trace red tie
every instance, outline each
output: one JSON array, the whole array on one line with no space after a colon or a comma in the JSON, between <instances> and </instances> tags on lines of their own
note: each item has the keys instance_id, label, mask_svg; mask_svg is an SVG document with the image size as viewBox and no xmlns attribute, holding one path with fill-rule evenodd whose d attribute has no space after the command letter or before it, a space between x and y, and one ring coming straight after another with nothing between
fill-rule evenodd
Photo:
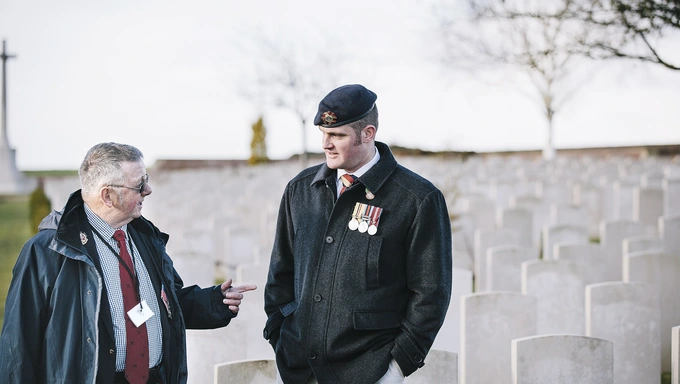
<instances>
[{"instance_id":1,"label":"red tie","mask_svg":"<svg viewBox=\"0 0 680 384\"><path fill-rule=\"evenodd\" d=\"M353 184L356 179L355 176L348 174L343 174L340 178L343 185L343 186L340 191L340 195L349 187Z\"/></svg>"},{"instance_id":2,"label":"red tie","mask_svg":"<svg viewBox=\"0 0 680 384\"><path fill-rule=\"evenodd\" d=\"M127 344L126 349L125 372L125 376L130 384L143 384L147 382L149 370L148 339L146 323L142 324L137 328L126 313L138 304L135 282L133 278L121 262L119 266L121 289L122 293L125 313L126 337ZM121 230L116 230L113 236L118 243L120 250L120 256L128 267L130 271L134 273L134 265L126 246L126 239L125 232Z\"/></svg>"}]
</instances>

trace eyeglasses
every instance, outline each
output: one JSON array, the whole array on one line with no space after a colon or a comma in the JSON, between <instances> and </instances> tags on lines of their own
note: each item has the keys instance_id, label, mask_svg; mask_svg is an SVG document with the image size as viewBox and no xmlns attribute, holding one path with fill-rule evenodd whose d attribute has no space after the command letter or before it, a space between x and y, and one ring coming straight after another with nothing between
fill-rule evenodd
<instances>
[{"instance_id":1,"label":"eyeglasses","mask_svg":"<svg viewBox=\"0 0 680 384\"><path fill-rule=\"evenodd\" d=\"M149 175L145 174L143 180L139 186L135 187L130 187L122 185L109 185L109 187L118 187L125 188L133 190L135 190L141 194L143 194L145 190L149 180Z\"/></svg>"}]
</instances>

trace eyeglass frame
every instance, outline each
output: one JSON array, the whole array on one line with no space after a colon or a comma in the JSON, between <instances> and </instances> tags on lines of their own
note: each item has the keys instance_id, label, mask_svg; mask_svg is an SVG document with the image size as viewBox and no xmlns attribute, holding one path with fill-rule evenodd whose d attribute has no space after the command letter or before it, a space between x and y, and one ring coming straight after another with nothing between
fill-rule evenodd
<instances>
[{"instance_id":1,"label":"eyeglass frame","mask_svg":"<svg viewBox=\"0 0 680 384\"><path fill-rule=\"evenodd\" d=\"M119 187L134 190L140 193L140 195L144 193L148 184L149 179L149 175L145 173L144 178L144 179L139 186L135 187L130 187L122 185L117 185L109 184L108 187Z\"/></svg>"}]
</instances>

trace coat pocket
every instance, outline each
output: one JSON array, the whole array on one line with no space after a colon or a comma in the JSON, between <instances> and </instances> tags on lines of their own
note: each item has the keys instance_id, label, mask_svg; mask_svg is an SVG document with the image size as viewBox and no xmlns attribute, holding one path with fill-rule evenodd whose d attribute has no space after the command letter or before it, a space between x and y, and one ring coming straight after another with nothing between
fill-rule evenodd
<instances>
[{"instance_id":1,"label":"coat pocket","mask_svg":"<svg viewBox=\"0 0 680 384\"><path fill-rule=\"evenodd\" d=\"M379 269L382 238L380 237L375 237L371 236L369 239L367 254L366 284L368 289L374 288L378 288L380 285L379 277L380 269Z\"/></svg>"},{"instance_id":2,"label":"coat pocket","mask_svg":"<svg viewBox=\"0 0 680 384\"><path fill-rule=\"evenodd\" d=\"M293 301L289 303L281 306L280 310L284 317L287 317L297 309L297 301Z\"/></svg>"},{"instance_id":3,"label":"coat pocket","mask_svg":"<svg viewBox=\"0 0 680 384\"><path fill-rule=\"evenodd\" d=\"M375 330L388 329L400 327L400 315L396 312L379 312L355 311L353 314L353 324L355 330Z\"/></svg>"}]
</instances>

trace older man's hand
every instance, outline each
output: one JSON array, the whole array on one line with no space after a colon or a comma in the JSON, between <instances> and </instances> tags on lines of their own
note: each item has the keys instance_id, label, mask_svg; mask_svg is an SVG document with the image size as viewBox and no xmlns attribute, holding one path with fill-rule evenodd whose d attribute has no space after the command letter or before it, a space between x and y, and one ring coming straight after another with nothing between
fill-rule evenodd
<instances>
[{"instance_id":1,"label":"older man's hand","mask_svg":"<svg viewBox=\"0 0 680 384\"><path fill-rule=\"evenodd\" d=\"M228 279L223 283L221 285L221 291L224 298L223 301L224 304L229 306L229 309L234 313L238 313L241 302L244 297L243 292L251 291L257 289L257 285L232 286L232 279Z\"/></svg>"}]
</instances>

